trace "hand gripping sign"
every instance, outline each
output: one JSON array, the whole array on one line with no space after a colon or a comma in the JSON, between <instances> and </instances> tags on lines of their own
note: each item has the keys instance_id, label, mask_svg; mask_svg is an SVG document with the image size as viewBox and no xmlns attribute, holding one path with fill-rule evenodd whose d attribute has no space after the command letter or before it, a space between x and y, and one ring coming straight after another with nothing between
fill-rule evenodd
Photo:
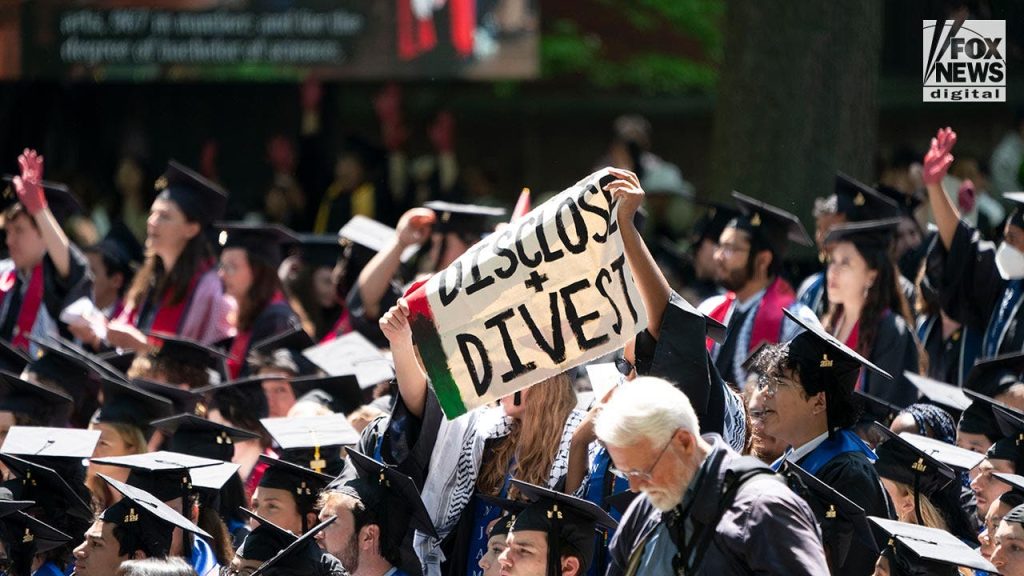
<instances>
[{"instance_id":1,"label":"hand gripping sign","mask_svg":"<svg viewBox=\"0 0 1024 576\"><path fill-rule=\"evenodd\" d=\"M617 349L647 325L646 313L626 261L621 236L616 220L617 206L603 186L614 179L605 169L592 174L473 246L450 266L421 283L412 286L406 294L413 337L442 409L450 419Z\"/></svg>"}]
</instances>

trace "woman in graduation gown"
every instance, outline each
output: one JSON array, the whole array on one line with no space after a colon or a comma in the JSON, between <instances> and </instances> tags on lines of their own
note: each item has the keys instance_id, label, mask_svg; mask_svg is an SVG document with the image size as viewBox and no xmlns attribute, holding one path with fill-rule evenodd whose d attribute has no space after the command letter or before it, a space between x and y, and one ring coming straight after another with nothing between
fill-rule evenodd
<instances>
[{"instance_id":1,"label":"woman in graduation gown","mask_svg":"<svg viewBox=\"0 0 1024 576\"><path fill-rule=\"evenodd\" d=\"M227 193L214 183L172 160L165 173L155 184L159 194L152 204L148 221L146 242L147 258L128 291L126 307L118 318L108 323L106 340L111 346L145 352L150 344L143 332L157 332L183 336L209 345L234 334L230 319L234 303L224 294L216 269L216 261L206 234L211 223L223 214L227 201ZM81 338L98 348L99 339L93 334Z\"/></svg>"},{"instance_id":2,"label":"woman in graduation gown","mask_svg":"<svg viewBox=\"0 0 1024 576\"><path fill-rule=\"evenodd\" d=\"M575 408L577 401L571 379L564 373L541 382L519 393L502 398L498 407L482 407L450 421L445 418L417 360L408 319L408 307L403 299L380 319L381 328L391 343L400 395L386 432L373 447L374 459L396 465L422 488L422 496L441 541L425 538L418 533L415 543L418 555L427 566L427 574L479 574L478 560L486 551L488 524L500 514L500 509L477 498L477 494L506 498L515 497L509 490L512 478L546 486L554 486L566 472L570 439L585 413ZM435 445L446 453L435 454Z\"/></svg>"},{"instance_id":3,"label":"woman in graduation gown","mask_svg":"<svg viewBox=\"0 0 1024 576\"><path fill-rule=\"evenodd\" d=\"M826 237L829 254L827 285L830 307L822 322L827 331L895 378L891 381L871 371L858 380L858 389L901 407L909 405L917 399L917 390L903 375L904 371L920 373L920 347L913 330L914 323L906 300L898 286L898 274L892 255L892 243L899 220L892 219L845 224L833 227Z\"/></svg>"},{"instance_id":4,"label":"woman in graduation gown","mask_svg":"<svg viewBox=\"0 0 1024 576\"><path fill-rule=\"evenodd\" d=\"M249 373L246 363L252 344L286 331L301 323L285 295L277 271L281 258L281 244L287 242L298 243L298 238L289 230L279 225L258 225L242 223L225 223L218 226L222 231L220 241L222 248L219 273L227 293L237 302L238 310L236 326L237 332L230 346L228 364L229 378L234 379Z\"/></svg>"}]
</instances>

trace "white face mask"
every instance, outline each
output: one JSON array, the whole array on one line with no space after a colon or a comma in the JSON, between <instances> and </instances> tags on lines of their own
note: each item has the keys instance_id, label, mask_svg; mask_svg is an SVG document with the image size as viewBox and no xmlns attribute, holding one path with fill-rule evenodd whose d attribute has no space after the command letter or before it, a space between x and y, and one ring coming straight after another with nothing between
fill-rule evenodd
<instances>
[{"instance_id":1,"label":"white face mask","mask_svg":"<svg viewBox=\"0 0 1024 576\"><path fill-rule=\"evenodd\" d=\"M1000 245L997 250L995 256L995 263L1001 277L1005 280L1011 280L1024 278L1024 253L1004 241Z\"/></svg>"}]
</instances>

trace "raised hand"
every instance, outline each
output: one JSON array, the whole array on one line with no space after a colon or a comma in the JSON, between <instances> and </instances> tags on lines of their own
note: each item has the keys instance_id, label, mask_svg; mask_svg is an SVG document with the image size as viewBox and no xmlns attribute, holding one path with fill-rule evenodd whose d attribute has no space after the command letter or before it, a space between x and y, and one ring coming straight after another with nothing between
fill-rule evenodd
<instances>
[{"instance_id":1,"label":"raised hand","mask_svg":"<svg viewBox=\"0 0 1024 576\"><path fill-rule=\"evenodd\" d=\"M617 179L605 186L605 189L612 193L613 199L618 199L618 218L620 222L631 221L643 202L645 193L636 174L630 171L616 168L609 168L609 173Z\"/></svg>"},{"instance_id":2,"label":"raised hand","mask_svg":"<svg viewBox=\"0 0 1024 576\"><path fill-rule=\"evenodd\" d=\"M413 208L404 213L399 222L396 229L399 244L404 248L416 244L421 244L427 237L431 230L432 226L436 220L436 215L432 210L425 208Z\"/></svg>"},{"instance_id":3,"label":"raised hand","mask_svg":"<svg viewBox=\"0 0 1024 576\"><path fill-rule=\"evenodd\" d=\"M930 148L925 156L922 174L922 179L926 185L936 185L941 183L954 159L951 151L956 142L956 133L948 127L939 130L936 135L931 141Z\"/></svg>"},{"instance_id":4,"label":"raised hand","mask_svg":"<svg viewBox=\"0 0 1024 576\"><path fill-rule=\"evenodd\" d=\"M408 318L409 312L408 305L404 298L401 298L396 305L390 308L386 313L382 315L379 321L379 326L392 347L399 346L403 344L412 345L412 333Z\"/></svg>"},{"instance_id":5,"label":"raised hand","mask_svg":"<svg viewBox=\"0 0 1024 576\"><path fill-rule=\"evenodd\" d=\"M13 179L13 183L20 202L30 214L34 215L47 207L47 203L42 185L44 158L34 150L26 149L18 158L21 174Z\"/></svg>"}]
</instances>

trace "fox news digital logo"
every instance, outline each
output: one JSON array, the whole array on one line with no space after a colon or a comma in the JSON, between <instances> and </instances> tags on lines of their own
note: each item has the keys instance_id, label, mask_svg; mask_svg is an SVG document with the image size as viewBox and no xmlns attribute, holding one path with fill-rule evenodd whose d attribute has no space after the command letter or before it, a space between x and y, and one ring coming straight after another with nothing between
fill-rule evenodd
<instances>
[{"instance_id":1,"label":"fox news digital logo","mask_svg":"<svg viewBox=\"0 0 1024 576\"><path fill-rule=\"evenodd\" d=\"M928 102L1006 102L1006 93L1005 20L923 20L924 69L923 80L923 101Z\"/></svg>"}]
</instances>

